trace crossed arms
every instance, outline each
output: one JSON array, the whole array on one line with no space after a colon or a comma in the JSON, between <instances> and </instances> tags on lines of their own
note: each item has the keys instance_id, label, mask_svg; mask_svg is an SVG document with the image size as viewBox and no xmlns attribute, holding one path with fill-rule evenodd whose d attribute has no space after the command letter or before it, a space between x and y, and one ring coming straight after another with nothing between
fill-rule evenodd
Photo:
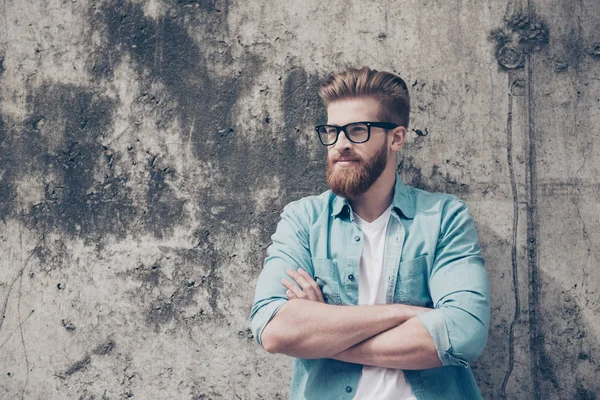
<instances>
[{"instance_id":1,"label":"crossed arms","mask_svg":"<svg viewBox=\"0 0 600 400\"><path fill-rule=\"evenodd\" d=\"M288 276L298 284L298 287L284 278L281 283L288 289L286 293L290 299L267 325L262 333L262 342L265 349L273 353L280 353L300 358L333 358L341 361L397 369L423 369L441 366L433 340L416 316L431 309L398 304L366 306L338 306L325 304L320 288L308 273L301 269L299 271L287 270Z\"/></svg>"},{"instance_id":2,"label":"crossed arms","mask_svg":"<svg viewBox=\"0 0 600 400\"><path fill-rule=\"evenodd\" d=\"M489 284L478 244L475 227L463 202L455 202L450 205L442 222L434 261L429 274L428 286L434 308L430 309L402 304L392 304L368 306L345 306L324 304L320 289L312 277L314 273L309 247L310 240L306 226L311 226L294 207L287 206L283 213L258 282L255 302L251 317L251 326L258 341L268 351L303 358L334 358L341 361L397 369L423 369L449 365L466 365L482 352L486 342L489 323ZM291 278L298 285L282 281Z\"/></svg>"}]
</instances>

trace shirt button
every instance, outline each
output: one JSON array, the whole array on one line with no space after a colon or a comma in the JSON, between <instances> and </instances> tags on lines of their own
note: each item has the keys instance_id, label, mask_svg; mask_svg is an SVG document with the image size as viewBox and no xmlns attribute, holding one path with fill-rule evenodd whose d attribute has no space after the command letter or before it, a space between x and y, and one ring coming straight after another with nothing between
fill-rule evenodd
<instances>
[{"instance_id":1,"label":"shirt button","mask_svg":"<svg viewBox=\"0 0 600 400\"><path fill-rule=\"evenodd\" d=\"M360 241L360 237L359 236L355 236L354 239L357 243L358 242Z\"/></svg>"},{"instance_id":2,"label":"shirt button","mask_svg":"<svg viewBox=\"0 0 600 400\"><path fill-rule=\"evenodd\" d=\"M348 275L348 279L351 281L354 281L355 278L353 274L349 274L351 275Z\"/></svg>"},{"instance_id":3,"label":"shirt button","mask_svg":"<svg viewBox=\"0 0 600 400\"><path fill-rule=\"evenodd\" d=\"M349 393L351 393L353 389L351 388L353 387L347 386L346 388L346 392Z\"/></svg>"}]
</instances>

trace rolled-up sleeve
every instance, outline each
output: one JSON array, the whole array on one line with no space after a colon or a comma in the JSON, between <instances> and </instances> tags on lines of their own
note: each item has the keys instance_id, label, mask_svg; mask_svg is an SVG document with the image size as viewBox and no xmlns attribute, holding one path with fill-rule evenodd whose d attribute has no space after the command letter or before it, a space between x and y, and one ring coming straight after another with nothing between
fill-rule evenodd
<instances>
[{"instance_id":1,"label":"rolled-up sleeve","mask_svg":"<svg viewBox=\"0 0 600 400\"><path fill-rule=\"evenodd\" d=\"M489 290L489 281L484 259L481 255L476 229L465 202L455 200L448 205L447 210L442 216L442 225L435 256L429 277L429 288L434 307L433 311L419 315L420 320L431 336L437 349L442 366L453 365L468 366L468 362L479 356L482 352L487 341L490 317Z\"/></svg>"},{"instance_id":2,"label":"rolled-up sleeve","mask_svg":"<svg viewBox=\"0 0 600 400\"><path fill-rule=\"evenodd\" d=\"M294 202L286 206L283 211L275 233L271 237L272 243L267 250L267 255L256 286L255 297L250 317L250 327L257 342L262 346L261 334L265 327L278 311L288 300L286 293L286 289L281 283L282 278L289 278L286 272L287 269L295 269L302 268L310 274L314 275L310 252L307 225L300 217L300 213L296 209L299 202Z\"/></svg>"}]
</instances>

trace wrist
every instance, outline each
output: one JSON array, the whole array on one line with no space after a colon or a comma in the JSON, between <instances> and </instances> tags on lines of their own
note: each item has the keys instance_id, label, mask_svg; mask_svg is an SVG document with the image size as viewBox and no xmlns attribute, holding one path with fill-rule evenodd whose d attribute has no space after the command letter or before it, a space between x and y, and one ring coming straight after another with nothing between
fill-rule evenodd
<instances>
[{"instance_id":1,"label":"wrist","mask_svg":"<svg viewBox=\"0 0 600 400\"><path fill-rule=\"evenodd\" d=\"M396 308L395 313L396 311L396 317L399 325L415 317L424 312L430 311L430 309L402 304L395 304Z\"/></svg>"},{"instance_id":2,"label":"wrist","mask_svg":"<svg viewBox=\"0 0 600 400\"><path fill-rule=\"evenodd\" d=\"M409 309L403 304L395 304L395 309L396 325L400 325L406 321L411 318Z\"/></svg>"}]
</instances>

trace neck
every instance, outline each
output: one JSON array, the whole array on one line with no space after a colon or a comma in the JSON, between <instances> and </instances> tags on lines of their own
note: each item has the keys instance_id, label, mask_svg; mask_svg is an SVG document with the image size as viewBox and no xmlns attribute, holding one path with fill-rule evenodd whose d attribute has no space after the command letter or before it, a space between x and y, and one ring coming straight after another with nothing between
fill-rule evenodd
<instances>
[{"instance_id":1,"label":"neck","mask_svg":"<svg viewBox=\"0 0 600 400\"><path fill-rule=\"evenodd\" d=\"M394 193L394 188L396 176L394 165L390 168L389 164L381 175L367 191L361 195L354 198L350 199L350 203L354 212L358 214L362 219L368 222L372 222L382 215L388 207L392 204Z\"/></svg>"}]
</instances>

